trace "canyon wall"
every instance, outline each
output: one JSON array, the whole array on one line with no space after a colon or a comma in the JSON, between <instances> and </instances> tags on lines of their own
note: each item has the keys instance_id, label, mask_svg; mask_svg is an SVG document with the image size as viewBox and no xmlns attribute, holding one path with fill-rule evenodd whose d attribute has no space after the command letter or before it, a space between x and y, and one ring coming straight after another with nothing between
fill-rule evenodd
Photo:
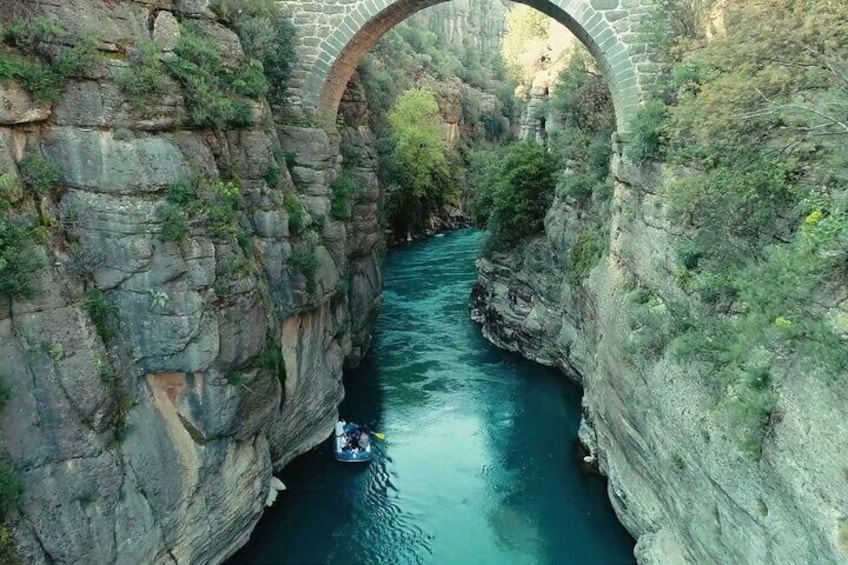
<instances>
[{"instance_id":1,"label":"canyon wall","mask_svg":"<svg viewBox=\"0 0 848 565\"><path fill-rule=\"evenodd\" d=\"M1 16L50 17L71 35L96 38L97 65L65 83L55 103L38 103L13 80L0 84L0 172L12 189L2 194L17 216L38 218L45 237L34 249L44 265L32 278L33 297L0 298L0 375L9 397L2 415L2 443L24 486L20 508L7 515L6 523L24 563L219 563L241 546L262 514L273 472L329 435L343 394L342 366L356 364L369 347L370 325L380 301L382 236L377 227L380 192L368 126L346 127L342 133L360 157L351 173L358 183L347 219L330 213L333 181L340 175L339 139L306 124L277 123L263 98L252 104L248 122L239 128L211 129L195 124L180 85L167 75L166 95L146 101L141 110L117 83L142 45L153 44L155 58L168 62L186 25L215 40L226 74L245 62L240 40L200 1L123 2L76 0L65 2L0 2ZM27 195L23 163L48 161L60 174L49 194ZM172 209L176 187L194 187L196 194L179 202L188 212ZM176 215L187 225L178 241L163 235Z\"/></svg>"},{"instance_id":2,"label":"canyon wall","mask_svg":"<svg viewBox=\"0 0 848 565\"><path fill-rule=\"evenodd\" d=\"M848 540L845 513L848 506L848 472L842 455L848 445L848 430L844 423L845 391L829 387L816 376L797 371L778 389L777 412L758 458L741 448L728 405L718 400L727 391L717 391L694 371L652 345L645 315L662 319L666 298L680 296L674 240L679 231L669 213L668 197L664 195L671 172L664 168L648 172L631 166L617 156L613 168L615 183L607 253L584 281L574 284L571 255L580 238L582 207L578 202L557 198L546 218L546 233L518 252L479 260L479 279L472 296L473 315L493 343L559 369L584 385L584 418L579 436L609 481L609 495L622 522L638 540L635 554L641 564L706 563L848 563Z\"/></svg>"}]
</instances>

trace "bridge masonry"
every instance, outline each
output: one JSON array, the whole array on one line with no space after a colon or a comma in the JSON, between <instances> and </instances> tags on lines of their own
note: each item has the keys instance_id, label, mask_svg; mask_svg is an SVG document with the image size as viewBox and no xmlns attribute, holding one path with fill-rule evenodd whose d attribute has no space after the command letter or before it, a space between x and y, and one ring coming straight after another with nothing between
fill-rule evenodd
<instances>
[{"instance_id":1,"label":"bridge masonry","mask_svg":"<svg viewBox=\"0 0 848 565\"><path fill-rule=\"evenodd\" d=\"M283 0L281 5L291 13L296 32L296 50L298 62L294 70L290 98L292 105L321 122L332 122L346 86L360 60L388 30L418 11L449 0ZM619 137L625 137L630 130L629 125L651 85L656 68L651 59L645 20L656 6L656 0L519 0L561 22L585 44L598 62L608 82L614 103Z\"/></svg>"}]
</instances>

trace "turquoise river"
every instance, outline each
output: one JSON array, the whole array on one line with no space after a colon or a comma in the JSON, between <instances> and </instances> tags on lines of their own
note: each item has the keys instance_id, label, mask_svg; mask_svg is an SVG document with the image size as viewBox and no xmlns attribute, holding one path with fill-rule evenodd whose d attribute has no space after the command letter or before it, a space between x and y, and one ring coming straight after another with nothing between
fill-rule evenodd
<instances>
[{"instance_id":1,"label":"turquoise river","mask_svg":"<svg viewBox=\"0 0 848 565\"><path fill-rule=\"evenodd\" d=\"M376 325L372 352L360 368L345 375L347 396L340 410L343 417L386 433L378 458L367 466L352 466L334 462L328 441L291 464L281 475L288 489L262 519L247 546L231 560L231 564L505 564L633 564L633 541L615 518L601 478L585 474L578 464L576 437L580 414L580 389L561 375L496 348L483 339L479 327L469 319L468 297L475 278L474 263L484 235L468 229L390 251L387 258L384 308Z\"/></svg>"}]
</instances>

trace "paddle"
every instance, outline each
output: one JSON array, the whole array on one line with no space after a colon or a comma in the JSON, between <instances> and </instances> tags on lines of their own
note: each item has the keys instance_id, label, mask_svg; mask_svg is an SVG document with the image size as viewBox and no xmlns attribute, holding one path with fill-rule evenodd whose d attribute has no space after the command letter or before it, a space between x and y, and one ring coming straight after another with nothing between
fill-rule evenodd
<instances>
[{"instance_id":1,"label":"paddle","mask_svg":"<svg viewBox=\"0 0 848 565\"><path fill-rule=\"evenodd\" d=\"M386 438L386 434L378 432L370 430L370 429L365 426L360 426L360 430L361 429L366 433L370 435L375 437L383 442Z\"/></svg>"}]
</instances>

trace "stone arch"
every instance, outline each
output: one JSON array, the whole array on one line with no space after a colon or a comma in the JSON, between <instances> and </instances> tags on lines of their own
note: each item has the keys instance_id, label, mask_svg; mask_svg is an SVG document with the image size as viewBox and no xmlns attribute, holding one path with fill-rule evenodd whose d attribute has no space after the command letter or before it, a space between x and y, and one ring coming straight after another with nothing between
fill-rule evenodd
<instances>
[{"instance_id":1,"label":"stone arch","mask_svg":"<svg viewBox=\"0 0 848 565\"><path fill-rule=\"evenodd\" d=\"M337 0L326 2L312 2L301 0L300 5L305 11L294 18L300 32L307 32L300 44L301 68L296 80L300 82L299 92L295 96L306 110L314 112L319 120L326 121L334 117L348 82L361 59L386 32L416 12L450 0ZM613 101L619 134L626 134L634 114L642 102L651 66L647 56L648 46L640 29L642 16L649 10L653 0L513 0L529 5L565 25L592 53L608 81Z\"/></svg>"}]
</instances>

